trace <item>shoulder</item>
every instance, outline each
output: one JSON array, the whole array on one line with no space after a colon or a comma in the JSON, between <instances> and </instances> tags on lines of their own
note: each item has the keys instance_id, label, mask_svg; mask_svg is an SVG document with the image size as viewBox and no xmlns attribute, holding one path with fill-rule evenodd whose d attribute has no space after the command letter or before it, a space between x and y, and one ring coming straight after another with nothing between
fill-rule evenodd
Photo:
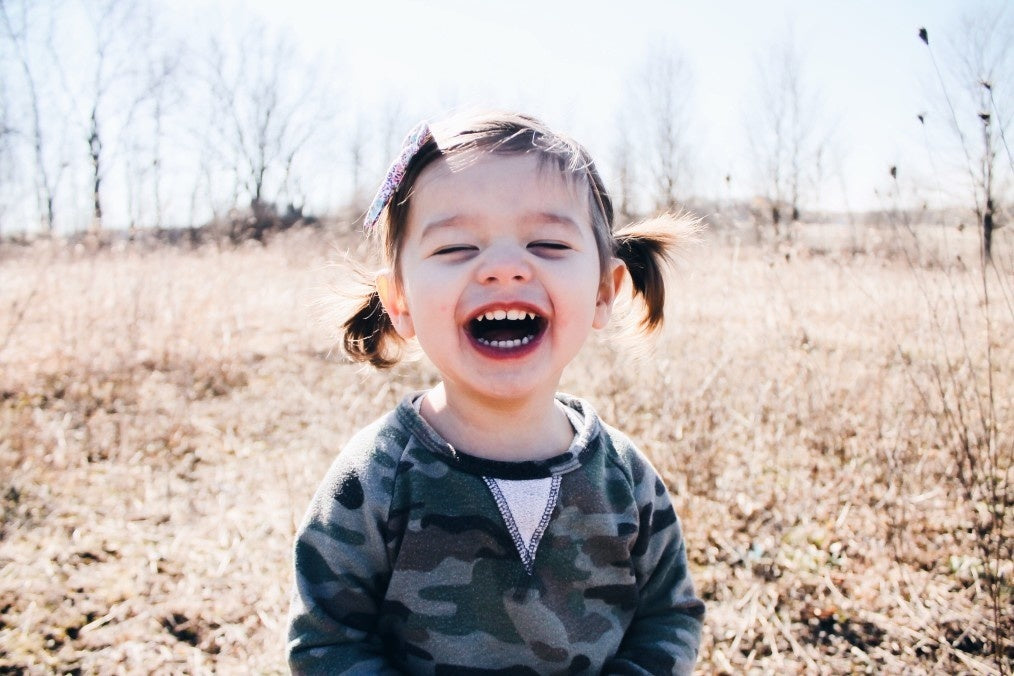
<instances>
[{"instance_id":1,"label":"shoulder","mask_svg":"<svg viewBox=\"0 0 1014 676\"><path fill-rule=\"evenodd\" d=\"M659 473L645 454L627 435L614 427L603 422L601 426L603 431L603 436L609 457L616 467L628 477L634 491L641 499L650 499L654 496L663 496L667 491L665 485Z\"/></svg>"},{"instance_id":2,"label":"shoulder","mask_svg":"<svg viewBox=\"0 0 1014 676\"><path fill-rule=\"evenodd\" d=\"M622 432L604 423L602 423L603 436L609 449L613 465L627 477L631 497L636 506L638 523L631 553L639 566L658 560L665 548L672 547L678 549L683 547L682 530L672 499L663 479L646 455ZM638 568L638 579L643 582L651 572L643 568Z\"/></svg>"},{"instance_id":3,"label":"shoulder","mask_svg":"<svg viewBox=\"0 0 1014 676\"><path fill-rule=\"evenodd\" d=\"M315 502L335 501L346 509L358 509L365 503L385 495L390 497L401 460L410 446L412 435L403 423L399 410L405 403L395 408L357 432L340 451L332 463L315 496Z\"/></svg>"},{"instance_id":4,"label":"shoulder","mask_svg":"<svg viewBox=\"0 0 1014 676\"><path fill-rule=\"evenodd\" d=\"M602 460L609 474L622 476L635 500L639 503L652 502L659 498L667 498L667 490L659 473L648 458L632 439L622 431L602 420L588 401L560 393L557 398L569 408L576 412L583 422L581 429L586 433L591 441L587 450L602 454Z\"/></svg>"}]
</instances>

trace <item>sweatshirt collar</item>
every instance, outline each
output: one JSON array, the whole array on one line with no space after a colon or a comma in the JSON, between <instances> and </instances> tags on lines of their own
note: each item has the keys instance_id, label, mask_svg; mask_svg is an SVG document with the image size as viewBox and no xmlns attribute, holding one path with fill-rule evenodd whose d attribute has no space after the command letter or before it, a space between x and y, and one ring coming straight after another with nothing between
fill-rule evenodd
<instances>
[{"instance_id":1,"label":"sweatshirt collar","mask_svg":"<svg viewBox=\"0 0 1014 676\"><path fill-rule=\"evenodd\" d=\"M570 446L564 453L542 460L512 461L490 460L454 447L440 436L420 415L412 403L426 392L415 392L403 398L396 410L397 418L418 441L424 447L449 465L467 473L493 478L511 480L537 479L565 474L579 468L597 447L592 443L601 432L600 422L592 407L584 400L562 393L557 393L556 398L564 407L575 433Z\"/></svg>"}]
</instances>

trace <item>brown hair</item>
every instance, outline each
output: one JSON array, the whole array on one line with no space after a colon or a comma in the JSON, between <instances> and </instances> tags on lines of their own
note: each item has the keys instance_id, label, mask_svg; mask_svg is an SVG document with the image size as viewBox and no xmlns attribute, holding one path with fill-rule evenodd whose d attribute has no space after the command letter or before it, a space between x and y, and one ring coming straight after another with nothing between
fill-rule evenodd
<instances>
[{"instance_id":1,"label":"brown hair","mask_svg":"<svg viewBox=\"0 0 1014 676\"><path fill-rule=\"evenodd\" d=\"M586 149L571 139L555 132L535 118L515 113L493 113L450 120L433 127L433 135L409 161L401 182L371 233L380 244L385 262L398 275L401 244L406 227L415 183L424 169L440 157L453 157L475 152L506 154L535 153L544 165L587 187L589 212L604 276L612 256L623 260L629 272L634 296L639 296L644 304L644 315L639 324L645 332L655 331L662 325L665 294L664 270L679 246L694 229L694 224L686 218L663 217L627 226L613 233L613 206L600 175ZM375 286L371 286L342 325L342 345L346 354L354 361L367 362L378 368L387 368L399 362L404 344L382 306Z\"/></svg>"}]
</instances>

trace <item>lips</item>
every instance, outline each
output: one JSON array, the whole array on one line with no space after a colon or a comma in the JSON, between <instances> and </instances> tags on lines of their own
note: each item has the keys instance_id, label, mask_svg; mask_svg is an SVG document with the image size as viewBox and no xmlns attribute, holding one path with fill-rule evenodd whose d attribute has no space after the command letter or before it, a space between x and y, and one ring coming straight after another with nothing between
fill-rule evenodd
<instances>
[{"instance_id":1,"label":"lips","mask_svg":"<svg viewBox=\"0 0 1014 676\"><path fill-rule=\"evenodd\" d=\"M546 319L531 308L511 306L482 309L466 325L466 330L475 343L485 351L508 352L516 352L537 341L543 334L547 325Z\"/></svg>"}]
</instances>

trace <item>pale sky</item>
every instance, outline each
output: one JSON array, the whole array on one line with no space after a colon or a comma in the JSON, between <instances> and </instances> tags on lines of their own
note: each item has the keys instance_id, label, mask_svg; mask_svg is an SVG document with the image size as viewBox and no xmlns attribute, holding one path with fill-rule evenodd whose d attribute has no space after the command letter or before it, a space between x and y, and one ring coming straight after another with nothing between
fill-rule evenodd
<instances>
[{"instance_id":1,"label":"pale sky","mask_svg":"<svg viewBox=\"0 0 1014 676\"><path fill-rule=\"evenodd\" d=\"M888 168L893 164L909 175L926 164L927 144L915 115L930 109L929 96L936 82L928 52L916 34L925 25L938 57L963 12L972 7L995 7L995 2L930 0L908 1L719 0L712 2L647 0L630 2L518 0L512 2L389 0L385 2L316 2L257 0L245 4L274 25L286 25L307 48L318 50L323 61L332 58L358 105L382 105L394 97L419 116L435 115L452 106L469 105L521 108L565 130L589 147L600 162L607 160L618 108L626 86L650 46L675 44L690 64L694 77L691 139L702 175L697 190L707 196L720 194L726 172L745 191L751 168L746 155L746 118L754 93L757 60L793 33L804 56L804 77L820 98L826 125L834 128L836 176L830 176L821 199L831 207L877 207L875 188L886 189Z\"/></svg>"},{"instance_id":2,"label":"pale sky","mask_svg":"<svg viewBox=\"0 0 1014 676\"><path fill-rule=\"evenodd\" d=\"M689 121L684 140L690 149L689 175L678 196L684 199L747 199L761 193L747 120L758 116L758 66L793 38L801 57L803 85L817 98L813 129L828 138L819 194L812 188L803 197L803 210L877 209L890 206L882 195L893 188L888 169L896 165L906 204L968 202L967 172L940 100L941 89L928 48L917 38L920 26L928 28L933 56L945 63L965 13L996 11L1007 0L835 0L632 0L625 2L554 0L390 0L386 2L286 0L156 0L156 29L193 56L174 113L177 133L165 142L162 174L144 170L153 164L136 138L113 138L131 106L107 99L102 110L109 159L104 185L110 228L128 223L128 207L150 223L152 183L161 174L165 213L172 222L199 221L248 197L230 192L235 177L204 178L195 160L204 138L197 134L210 113L193 94L209 87L197 72L213 35L227 48L256 23L287 39L301 54L283 85L315 83L321 99L313 101L282 91L287 102L300 102L301 112L320 110L319 135L305 151L297 191L311 213L332 210L349 199L352 182L348 140L362 124L373 134L360 178L365 183L377 180L390 159L380 144L399 140L415 122L464 108L507 108L535 115L586 145L610 181L621 132L642 129L646 125L619 124L621 110L633 107L638 78L650 56L669 49L681 55L693 79L684 94ZM87 139L90 63L87 14L85 2L56 5L64 20L54 42L63 61L64 81L45 81L46 119L64 128L47 136L50 170L59 179L57 194L63 230L86 227L90 217L90 178L82 141ZM21 181L0 186L0 213L7 223L38 223L30 147L20 145ZM27 109L20 73L10 62L7 76L21 116ZM236 58L272 60L271 46ZM239 76L253 82L256 65L245 61ZM141 61L143 46L125 57ZM976 124L976 110L960 111ZM48 52L38 43L40 66ZM994 89L999 98L1006 89L1000 81Z\"/></svg>"}]
</instances>

